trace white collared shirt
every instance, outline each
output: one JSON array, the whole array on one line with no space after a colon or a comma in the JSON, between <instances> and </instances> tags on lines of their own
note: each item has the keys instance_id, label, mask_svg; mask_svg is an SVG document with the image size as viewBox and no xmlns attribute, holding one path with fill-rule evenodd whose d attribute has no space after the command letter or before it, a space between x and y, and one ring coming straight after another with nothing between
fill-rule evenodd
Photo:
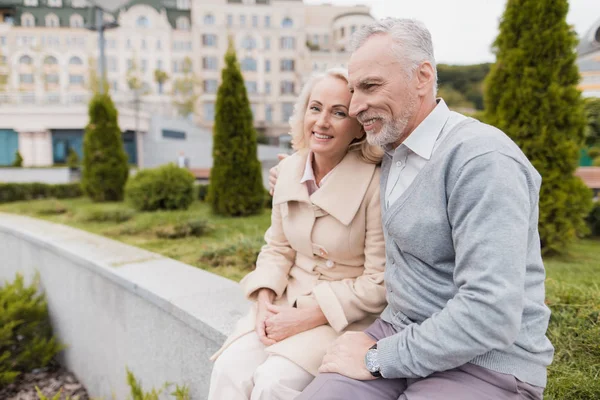
<instances>
[{"instance_id":1,"label":"white collared shirt","mask_svg":"<svg viewBox=\"0 0 600 400\"><path fill-rule=\"evenodd\" d=\"M436 107L396 149L388 147L385 152L393 157L387 182L385 197L387 207L394 203L410 185L431 157L448 132L466 117L449 109L443 99L438 99Z\"/></svg>"},{"instance_id":2,"label":"white collared shirt","mask_svg":"<svg viewBox=\"0 0 600 400\"><path fill-rule=\"evenodd\" d=\"M328 173L321 181L320 184L317 184L312 165L313 157L313 152L309 151L305 166L304 173L301 179L300 183L305 183L308 191L309 196L318 190L321 185L322 185L333 170Z\"/></svg>"}]
</instances>

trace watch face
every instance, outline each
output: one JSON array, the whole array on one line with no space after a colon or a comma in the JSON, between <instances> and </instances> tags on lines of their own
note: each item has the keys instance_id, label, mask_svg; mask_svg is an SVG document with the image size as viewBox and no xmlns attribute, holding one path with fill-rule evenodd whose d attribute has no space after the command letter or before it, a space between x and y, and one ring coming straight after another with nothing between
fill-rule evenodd
<instances>
[{"instance_id":1,"label":"watch face","mask_svg":"<svg viewBox=\"0 0 600 400\"><path fill-rule=\"evenodd\" d=\"M379 372L380 368L380 367L377 356L377 350L375 349L370 349L367 353L365 359L366 367L371 373L378 372Z\"/></svg>"}]
</instances>

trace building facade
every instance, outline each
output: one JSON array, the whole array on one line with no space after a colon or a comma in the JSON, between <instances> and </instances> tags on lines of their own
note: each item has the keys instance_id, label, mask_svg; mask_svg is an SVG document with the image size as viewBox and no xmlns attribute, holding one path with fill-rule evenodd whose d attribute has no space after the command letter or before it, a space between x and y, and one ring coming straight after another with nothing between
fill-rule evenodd
<instances>
[{"instance_id":1,"label":"building facade","mask_svg":"<svg viewBox=\"0 0 600 400\"><path fill-rule=\"evenodd\" d=\"M577 62L582 78L580 83L580 87L585 97L600 97L600 19L598 19L581 39L577 50L578 54L578 58Z\"/></svg>"},{"instance_id":2,"label":"building facade","mask_svg":"<svg viewBox=\"0 0 600 400\"><path fill-rule=\"evenodd\" d=\"M198 126L210 129L214 120L215 102L226 51L230 40L235 47L244 77L258 133L274 143L287 139L288 121L301 86L312 71L346 65L349 55L346 50L347 40L355 29L373 20L367 6L342 7L327 5L306 5L300 0L132 0L114 14L105 14L105 19L119 23L117 28L105 31L106 77L110 92L119 109L140 110L149 114L171 117L190 112L173 105L175 99L180 103L191 102L192 118ZM73 111L86 104L97 79L99 46L97 33L87 28L94 25L95 12L86 0L0 0L0 108L32 109L48 107ZM19 148L53 149L51 153L35 149L32 154L45 154L34 159L27 151L26 164L61 163L65 146L79 148L84 126L77 131L46 123L29 115L38 121L39 131L26 131L19 127L0 120L0 165L8 162L13 151L16 135ZM137 151L130 145L130 160Z\"/></svg>"}]
</instances>

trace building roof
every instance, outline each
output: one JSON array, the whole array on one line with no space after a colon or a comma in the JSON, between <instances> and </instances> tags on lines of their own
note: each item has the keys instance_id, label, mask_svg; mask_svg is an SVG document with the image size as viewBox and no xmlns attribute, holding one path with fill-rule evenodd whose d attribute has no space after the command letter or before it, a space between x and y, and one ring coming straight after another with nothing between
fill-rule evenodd
<instances>
[{"instance_id":1,"label":"building roof","mask_svg":"<svg viewBox=\"0 0 600 400\"><path fill-rule=\"evenodd\" d=\"M577 51L580 56L585 55L591 53L595 51L600 51L600 17L583 36L580 41Z\"/></svg>"},{"instance_id":2,"label":"building roof","mask_svg":"<svg viewBox=\"0 0 600 400\"><path fill-rule=\"evenodd\" d=\"M576 171L575 175L580 177L587 186L591 189L600 189L600 167L579 167Z\"/></svg>"}]
</instances>

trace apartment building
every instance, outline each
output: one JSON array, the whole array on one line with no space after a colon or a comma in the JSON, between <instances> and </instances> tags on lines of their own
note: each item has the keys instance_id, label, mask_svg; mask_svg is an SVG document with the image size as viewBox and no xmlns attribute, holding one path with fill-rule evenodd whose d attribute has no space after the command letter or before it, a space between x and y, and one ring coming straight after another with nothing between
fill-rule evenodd
<instances>
[{"instance_id":1,"label":"apartment building","mask_svg":"<svg viewBox=\"0 0 600 400\"><path fill-rule=\"evenodd\" d=\"M589 97L600 97L600 19L598 19L581 39L580 43L577 50L578 54L578 59L577 61L582 78L580 86L584 96Z\"/></svg>"},{"instance_id":2,"label":"apartment building","mask_svg":"<svg viewBox=\"0 0 600 400\"><path fill-rule=\"evenodd\" d=\"M216 94L229 40L233 41L245 80L258 133L274 140L287 137L288 127L287 122L293 110L293 105L304 81L313 71L346 64L349 57L346 47L350 35L359 27L373 20L367 6L305 5L302 0L132 0L113 15L105 15L105 19L116 22L119 26L106 32L106 75L112 96L120 109L134 109L137 104L142 111L169 116L177 114L172 104L177 81L193 75L194 90L197 97L193 119L199 126L210 128L214 120ZM87 0L0 0L0 107L5 104L22 107L47 105L67 107L86 104L97 68L99 50L97 33L86 28L94 24L94 11ZM159 69L169 77L158 83L155 73ZM0 126L0 130L19 132L19 126ZM132 88L132 79L140 83Z\"/></svg>"}]
</instances>

